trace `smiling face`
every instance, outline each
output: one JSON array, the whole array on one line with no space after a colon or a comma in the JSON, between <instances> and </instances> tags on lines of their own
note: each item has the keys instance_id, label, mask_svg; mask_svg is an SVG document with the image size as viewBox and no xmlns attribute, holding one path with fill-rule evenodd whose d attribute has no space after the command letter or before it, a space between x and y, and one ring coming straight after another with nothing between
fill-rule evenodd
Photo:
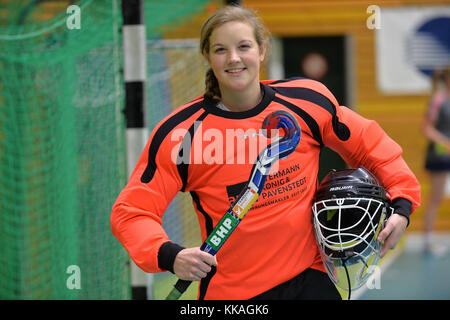
<instances>
[{"instance_id":1,"label":"smiling face","mask_svg":"<svg viewBox=\"0 0 450 320\"><path fill-rule=\"evenodd\" d=\"M231 21L224 24L217 28L211 33L210 39L209 53L205 53L205 57L217 78L222 96L240 94L246 90L250 92L257 90L259 93L259 78L260 64L264 60L265 48L259 46L255 38L252 27L247 23L235 21Z\"/></svg>"}]
</instances>

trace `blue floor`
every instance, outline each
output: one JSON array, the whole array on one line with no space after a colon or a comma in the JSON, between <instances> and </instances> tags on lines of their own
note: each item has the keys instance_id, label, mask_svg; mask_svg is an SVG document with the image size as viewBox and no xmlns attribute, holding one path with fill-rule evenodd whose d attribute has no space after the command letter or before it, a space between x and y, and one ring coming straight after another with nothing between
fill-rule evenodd
<instances>
[{"instance_id":1,"label":"blue floor","mask_svg":"<svg viewBox=\"0 0 450 320\"><path fill-rule=\"evenodd\" d=\"M359 296L359 300L399 300L450 300L450 233L440 233L433 238L435 243L448 249L439 255L424 253L423 246L423 238L421 234L406 234L404 247L402 251L382 273L380 278L381 282L379 289L367 289Z\"/></svg>"}]
</instances>

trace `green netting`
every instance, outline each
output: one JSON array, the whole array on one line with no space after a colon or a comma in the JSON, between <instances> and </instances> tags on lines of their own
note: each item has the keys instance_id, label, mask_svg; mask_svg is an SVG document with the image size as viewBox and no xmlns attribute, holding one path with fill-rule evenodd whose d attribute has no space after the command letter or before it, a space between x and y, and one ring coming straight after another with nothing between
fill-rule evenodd
<instances>
[{"instance_id":1,"label":"green netting","mask_svg":"<svg viewBox=\"0 0 450 320\"><path fill-rule=\"evenodd\" d=\"M125 124L122 111L124 106L124 86L122 77L121 0L40 1L32 0L0 0L0 299L126 299L131 297L129 256L111 233L109 220L111 208L118 194L126 183ZM163 34L188 22L212 3L219 8L222 0L166 0L162 1L144 1L146 27L148 43L147 118L149 129L176 107L201 94L203 90L204 62L198 52L197 41L166 42L162 40ZM190 246L199 244L199 231L190 199L183 194L176 198L167 211L164 226L175 241ZM81 29L68 29L66 8L74 3L81 8Z\"/></svg>"},{"instance_id":2,"label":"green netting","mask_svg":"<svg viewBox=\"0 0 450 320\"><path fill-rule=\"evenodd\" d=\"M35 22L55 6L65 2L2 1L0 15L0 260L0 299L121 299L130 297L128 254L111 234L109 220L112 204L126 181L125 132L123 114L124 91L121 76L121 41L120 37L121 17L119 1L80 1L76 3L81 9L81 29L68 29L66 23L69 0L59 13L47 20Z\"/></svg>"},{"instance_id":3,"label":"green netting","mask_svg":"<svg viewBox=\"0 0 450 320\"><path fill-rule=\"evenodd\" d=\"M203 11L208 3L216 2L220 1L202 0L165 0L163 1L144 1L145 13L144 17L145 21L147 36L151 38L158 36L165 32L168 32L192 20L195 16Z\"/></svg>"}]
</instances>

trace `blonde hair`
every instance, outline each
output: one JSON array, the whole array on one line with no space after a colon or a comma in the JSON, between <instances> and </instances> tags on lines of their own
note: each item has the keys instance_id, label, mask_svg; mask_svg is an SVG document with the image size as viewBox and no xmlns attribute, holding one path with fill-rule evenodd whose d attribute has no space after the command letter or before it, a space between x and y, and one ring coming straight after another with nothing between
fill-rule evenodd
<instances>
[{"instance_id":1,"label":"blonde hair","mask_svg":"<svg viewBox=\"0 0 450 320\"><path fill-rule=\"evenodd\" d=\"M250 10L237 5L228 5L218 10L209 17L202 26L200 38L200 51L202 55L208 55L210 47L210 36L215 29L229 22L235 21L247 23L252 27L255 39L260 49L264 46L266 46L266 52L268 51L270 37L270 33L260 18L255 13ZM205 76L205 97L213 100L220 101L221 97L218 81L214 74L213 70L210 67Z\"/></svg>"}]
</instances>

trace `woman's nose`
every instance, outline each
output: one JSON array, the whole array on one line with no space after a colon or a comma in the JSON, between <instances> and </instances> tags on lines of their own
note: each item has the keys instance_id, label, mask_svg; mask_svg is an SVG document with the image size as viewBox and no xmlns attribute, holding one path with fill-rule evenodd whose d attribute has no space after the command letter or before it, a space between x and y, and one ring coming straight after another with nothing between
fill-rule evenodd
<instances>
[{"instance_id":1,"label":"woman's nose","mask_svg":"<svg viewBox=\"0 0 450 320\"><path fill-rule=\"evenodd\" d=\"M228 61L229 64L232 64L240 61L240 57L237 51L238 50L231 49L233 50L229 50Z\"/></svg>"}]
</instances>

